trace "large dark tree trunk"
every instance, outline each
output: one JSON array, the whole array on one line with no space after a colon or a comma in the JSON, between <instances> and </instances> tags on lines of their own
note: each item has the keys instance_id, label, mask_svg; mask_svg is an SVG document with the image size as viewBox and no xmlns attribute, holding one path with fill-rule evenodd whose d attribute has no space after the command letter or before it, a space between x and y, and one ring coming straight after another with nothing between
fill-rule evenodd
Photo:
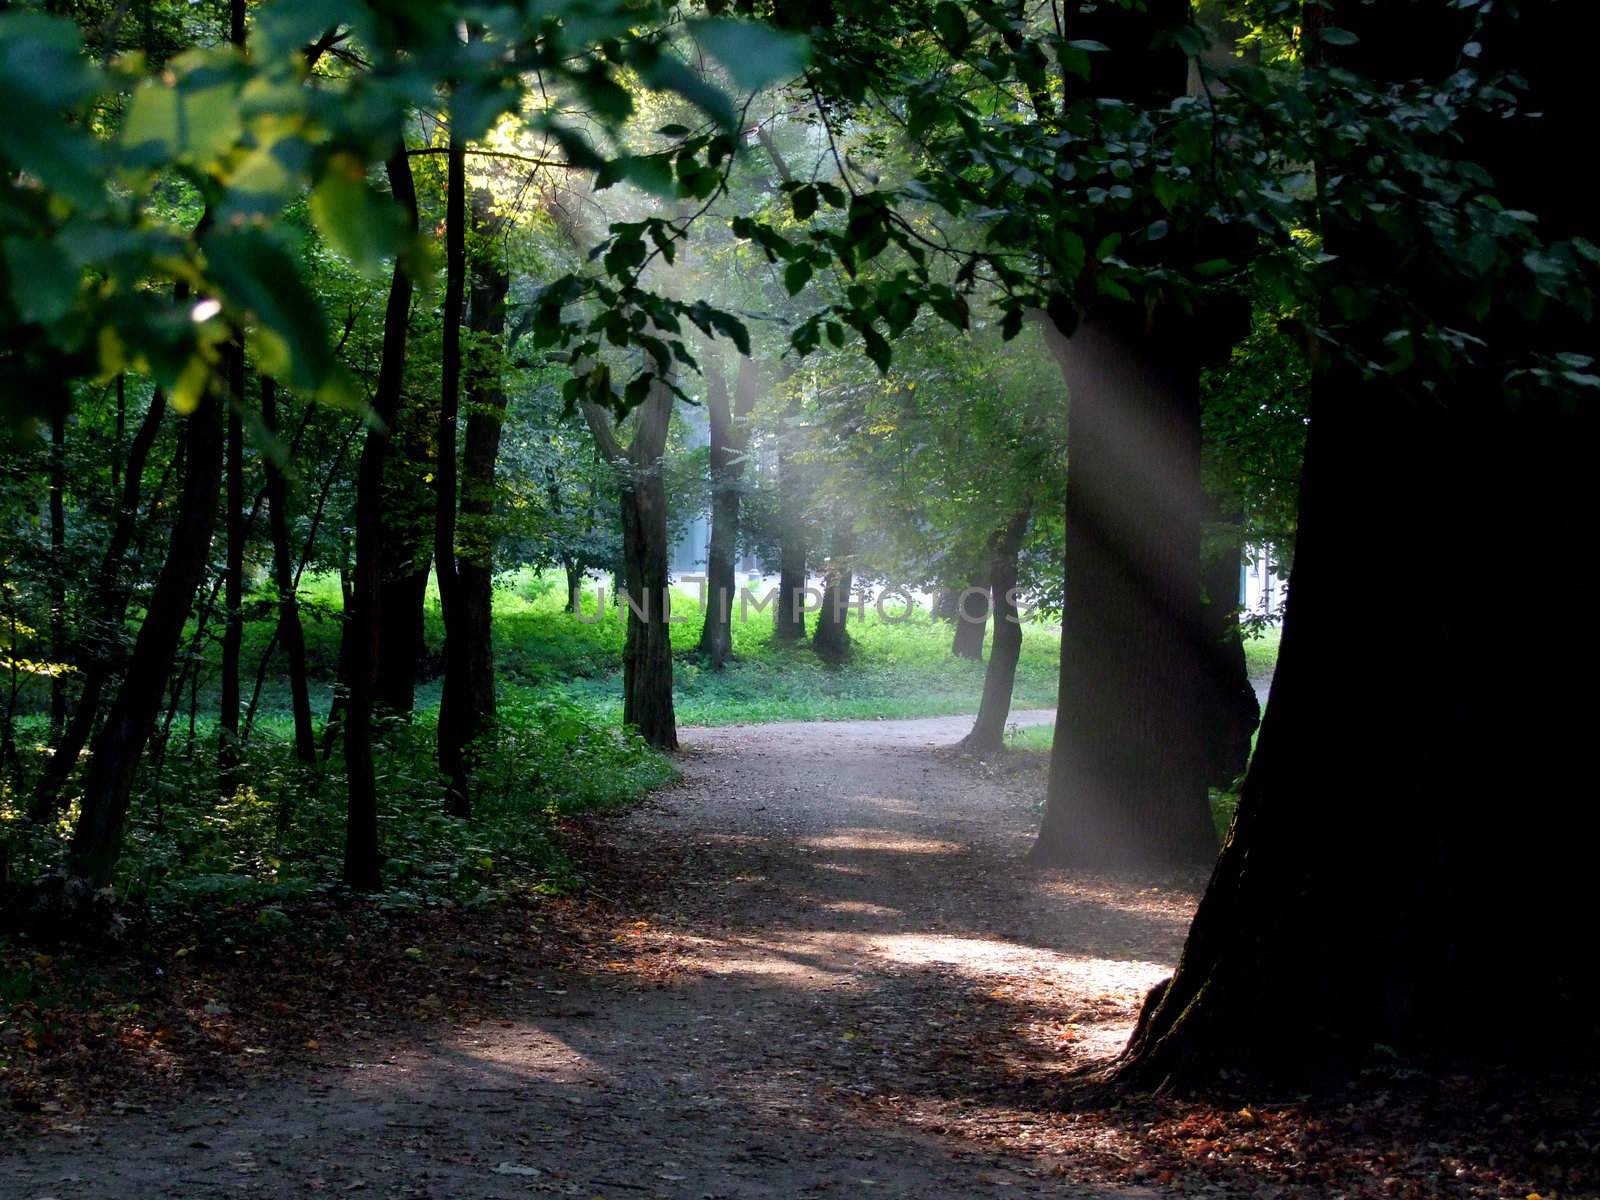
<instances>
[{"instance_id":1,"label":"large dark tree trunk","mask_svg":"<svg viewBox=\"0 0 1600 1200\"><path fill-rule=\"evenodd\" d=\"M1342 355L1315 381L1292 578L1277 671L1236 817L1172 980L1152 993L1117 1074L1136 1083L1205 1084L1236 1068L1303 1081L1349 1076L1372 1059L1420 1058L1496 1071L1512 1060L1572 1066L1600 1050L1600 1034L1585 955L1572 953L1571 931L1594 926L1596 810L1576 789L1588 773L1589 715L1582 705L1539 702L1588 685L1600 654L1590 622L1568 629L1559 656L1529 653L1523 629L1506 619L1504 594L1484 584L1483 557L1511 544L1529 561L1558 561L1571 546L1560 515L1585 505L1598 424L1594 407L1504 394L1504 364L1519 362L1530 332L1519 312L1471 320L1491 363L1478 378L1419 396L1384 374L1363 379ZM1561 186L1562 150L1582 137L1589 115L1568 90L1589 52L1582 40L1565 37L1563 5L1522 6L1469 33L1470 14L1442 0L1397 5L1338 4L1325 18L1357 36L1340 64L1378 80L1440 79L1456 70L1460 43L1471 36L1486 64L1516 67L1530 85L1523 118L1466 125L1467 145L1493 173L1500 202L1537 211L1546 236L1593 235L1594 211L1581 191ZM1372 547L1408 529L1406 567L1427 606L1407 632L1408 685L1396 749L1379 767L1350 748L1371 742L1371 622L1351 617L1371 610ZM1406 263L1366 219L1334 204L1323 211L1325 244L1378 293L1399 294L1459 328L1463 295L1422 256ZM1382 309L1349 335L1357 351L1377 355L1392 323ZM1588 325L1545 312L1542 331L1580 345ZM1518 1019L1532 988L1537 992L1538 1019ZM1351 819L1352 795L1376 822Z\"/></svg>"},{"instance_id":2,"label":"large dark tree trunk","mask_svg":"<svg viewBox=\"0 0 1600 1200\"><path fill-rule=\"evenodd\" d=\"M1204 664L1200 646L1200 357L1188 318L1173 313L1110 309L1090 317L1069 343L1048 321L1045 332L1069 390L1064 607L1060 689L1045 811L1034 855L1043 862L1091 868L1211 862L1218 850L1208 802L1197 712ZM1137 10L1108 5L1073 16L1073 37L1097 39L1111 49L1096 56L1091 83L1095 93L1146 106L1163 105L1187 90L1189 62L1168 36L1189 21L1188 0L1154 0Z\"/></svg>"},{"instance_id":3,"label":"large dark tree trunk","mask_svg":"<svg viewBox=\"0 0 1600 1200\"><path fill-rule=\"evenodd\" d=\"M445 810L458 817L471 815L466 745L466 706L454 703L466 697L469 648L464 624L455 549L458 466L457 437L462 359L461 324L464 308L466 265L465 238L465 148L452 126L448 148L446 194L446 281L442 316L441 395L437 428L436 498L434 548L445 637L443 694L450 699L442 704L438 726L438 763L446 781Z\"/></svg>"},{"instance_id":4,"label":"large dark tree trunk","mask_svg":"<svg viewBox=\"0 0 1600 1200\"><path fill-rule=\"evenodd\" d=\"M459 506L453 561L455 584L453 622L446 629L446 672L440 714L440 755L448 776L464 796L470 772L470 748L495 713L495 685L492 631L495 477L506 400L500 379L508 279L495 254L489 194L478 190L472 200L475 233L487 243L475 264L469 321L473 340ZM437 552L442 565L445 561L442 545Z\"/></svg>"},{"instance_id":5,"label":"large dark tree trunk","mask_svg":"<svg viewBox=\"0 0 1600 1200\"><path fill-rule=\"evenodd\" d=\"M990 614L990 597L991 581L989 571L985 569L974 576L966 589L956 595L952 655L974 661L981 661L984 641Z\"/></svg>"},{"instance_id":6,"label":"large dark tree trunk","mask_svg":"<svg viewBox=\"0 0 1600 1200\"><path fill-rule=\"evenodd\" d=\"M779 508L779 585L774 620L774 635L782 641L800 641L806 634L803 601L807 575L807 530L804 515L806 496L804 472L797 459L799 410L791 405L785 416L777 441Z\"/></svg>"},{"instance_id":7,"label":"large dark tree trunk","mask_svg":"<svg viewBox=\"0 0 1600 1200\"><path fill-rule=\"evenodd\" d=\"M627 631L624 652L624 723L635 727L650 746L675 750L677 741L672 689L672 665L668 600L669 583L666 494L661 462L670 423L673 392L658 379L635 414L636 427L630 445L624 450L611 430L609 414L591 402L584 405L585 415L602 453L618 472L624 547L624 583L627 593Z\"/></svg>"},{"instance_id":8,"label":"large dark tree trunk","mask_svg":"<svg viewBox=\"0 0 1600 1200\"><path fill-rule=\"evenodd\" d=\"M1090 324L1067 342L1051 329L1047 334L1070 391L1063 628L1060 688L1045 812L1034 856L1049 863L1094 868L1212 861L1218 847L1209 809L1197 712L1202 692L1203 661L1199 628L1200 586L1199 373L1177 339Z\"/></svg>"},{"instance_id":9,"label":"large dark tree trunk","mask_svg":"<svg viewBox=\"0 0 1600 1200\"><path fill-rule=\"evenodd\" d=\"M753 359L741 357L731 404L725 380L714 366L707 372L707 405L710 422L710 459L712 510L708 552L707 591L708 607L697 649L713 670L721 670L732 654L731 624L735 593L736 558L740 516L741 486L749 437L748 417L755 403L759 374Z\"/></svg>"},{"instance_id":10,"label":"large dark tree trunk","mask_svg":"<svg viewBox=\"0 0 1600 1200\"><path fill-rule=\"evenodd\" d=\"M278 595L279 616L277 638L283 647L290 683L296 759L307 765L315 762L316 752L307 678L304 636L298 605L297 578L290 541L287 480L281 465L269 460L266 465L267 485L274 579ZM269 434L275 434L278 428L275 380L262 376L260 387L263 424Z\"/></svg>"},{"instance_id":11,"label":"large dark tree trunk","mask_svg":"<svg viewBox=\"0 0 1600 1200\"><path fill-rule=\"evenodd\" d=\"M1018 557L1031 512L1024 506L992 538L989 577L994 618L994 633L979 711L972 729L961 745L967 752L984 755L1000 750L1010 709L1016 671L1022 644L1022 630L1020 616L1011 595L1017 584Z\"/></svg>"},{"instance_id":12,"label":"large dark tree trunk","mask_svg":"<svg viewBox=\"0 0 1600 1200\"><path fill-rule=\"evenodd\" d=\"M1240 778L1248 762L1252 738L1260 719L1260 705L1249 677L1239 620L1240 571L1243 558L1242 527L1236 519L1215 521L1208 531L1202 557L1202 574L1205 596L1200 612L1202 648L1206 658L1199 715L1202 725L1206 780L1211 787L1229 788Z\"/></svg>"},{"instance_id":13,"label":"large dark tree trunk","mask_svg":"<svg viewBox=\"0 0 1600 1200\"><path fill-rule=\"evenodd\" d=\"M239 760L240 678L243 625L243 577L246 530L245 525L243 408L245 380L244 348L241 339L227 350L227 417L225 509L224 625L222 643L218 745L219 791L224 796L232 795L237 785L236 774Z\"/></svg>"},{"instance_id":14,"label":"large dark tree trunk","mask_svg":"<svg viewBox=\"0 0 1600 1200\"><path fill-rule=\"evenodd\" d=\"M387 300L379 374L372 405L380 424L368 432L358 469L356 509L356 557L344 643L345 699L344 735L348 794L344 872L345 883L359 890L375 890L381 882L377 822L377 789L372 746L374 691L380 648L383 545L383 487L391 428L399 408L408 336L408 316L414 284L404 268L397 262ZM416 195L408 157L403 145L386 165L392 193L404 210L414 230L417 217Z\"/></svg>"},{"instance_id":15,"label":"large dark tree trunk","mask_svg":"<svg viewBox=\"0 0 1600 1200\"><path fill-rule=\"evenodd\" d=\"M824 591L813 634L813 649L823 659L834 662L842 661L849 656L850 640L847 628L849 608L854 580L851 562L854 544L853 531L845 524L834 535L832 551L824 573Z\"/></svg>"},{"instance_id":16,"label":"large dark tree trunk","mask_svg":"<svg viewBox=\"0 0 1600 1200\"><path fill-rule=\"evenodd\" d=\"M1574 481L1588 474L1573 448L1594 446L1593 419L1497 409L1492 398L1457 397L1447 411L1340 372L1318 383L1302 490L1295 563L1275 681L1237 815L1172 982L1153 995L1120 1071L1129 1080L1204 1083L1226 1067L1303 1077L1355 1069L1381 1046L1402 1053L1495 1059L1525 1039L1563 1055L1594 1047L1594 1008L1564 937L1595 919L1589 860L1596 837L1594 806L1572 794L1584 739L1572 713L1527 698L1565 694L1595 667L1595 634L1583 630L1565 644L1560 663L1539 662L1481 579L1484 547L1515 544L1535 559L1561 551L1547 514L1575 510ZM1408 541L1407 567L1431 602L1407 635L1408 685L1398 751L1378 766L1351 748L1368 743L1371 730L1371 625L1351 616L1371 609L1372 548L1399 527L1427 532ZM1507 1020L1526 1001L1530 977L1538 982L1539 1021ZM1495 463L1495 487L1482 486L1485 463ZM1351 796L1377 821L1352 817Z\"/></svg>"},{"instance_id":17,"label":"large dark tree trunk","mask_svg":"<svg viewBox=\"0 0 1600 1200\"><path fill-rule=\"evenodd\" d=\"M121 685L94 742L69 858L72 871L98 886L109 882L118 857L136 770L157 718L170 669L207 562L217 514L223 453L223 403L213 386L185 422L186 462L183 489L167 553Z\"/></svg>"},{"instance_id":18,"label":"large dark tree trunk","mask_svg":"<svg viewBox=\"0 0 1600 1200\"><path fill-rule=\"evenodd\" d=\"M128 450L118 511L96 575L87 620L94 646L85 663L79 654L83 682L76 707L57 741L37 784L29 807L30 816L37 821L51 820L57 809L61 790L70 777L91 734L100 710L100 701L120 651L121 633L130 594L121 570L138 522L139 500L144 468L166 412L165 396L158 387ZM159 500L159 487L151 507Z\"/></svg>"}]
</instances>

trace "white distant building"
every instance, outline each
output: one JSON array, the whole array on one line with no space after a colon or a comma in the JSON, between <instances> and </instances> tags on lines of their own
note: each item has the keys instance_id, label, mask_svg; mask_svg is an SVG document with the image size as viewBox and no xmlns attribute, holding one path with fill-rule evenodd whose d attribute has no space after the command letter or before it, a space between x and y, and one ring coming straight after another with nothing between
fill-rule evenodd
<instances>
[{"instance_id":1,"label":"white distant building","mask_svg":"<svg viewBox=\"0 0 1600 1200\"><path fill-rule=\"evenodd\" d=\"M1247 551L1251 558L1240 567L1240 604L1245 613L1275 616L1279 614L1287 589L1287 580L1277 572L1278 565L1270 547L1250 547Z\"/></svg>"}]
</instances>

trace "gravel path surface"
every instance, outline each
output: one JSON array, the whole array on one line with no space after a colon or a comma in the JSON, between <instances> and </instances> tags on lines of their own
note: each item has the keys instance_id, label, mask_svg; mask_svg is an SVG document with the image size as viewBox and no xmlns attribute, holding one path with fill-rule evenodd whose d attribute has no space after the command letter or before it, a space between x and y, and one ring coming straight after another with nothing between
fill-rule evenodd
<instances>
[{"instance_id":1,"label":"gravel path surface","mask_svg":"<svg viewBox=\"0 0 1600 1200\"><path fill-rule=\"evenodd\" d=\"M642 898L636 936L657 942L672 969L651 979L577 980L529 995L520 1019L442 1031L315 1074L197 1095L162 1111L114 1117L42 1138L0 1166L0 1197L266 1197L347 1194L450 1198L563 1196L625 1198L1152 1196L1140 1187L1067 1184L1058 1151L1029 1150L1025 1119L995 1097L999 1080L1041 1078L1112 1055L1125 1038L1140 996L1176 959L1194 892L1147 881L1068 878L1021 865L1038 817L1039 779L955 757L949 750L971 718L768 725L685 731L684 781L605 829L618 857L663 865L652 893ZM1051 712L1016 713L1019 724L1051 720Z\"/></svg>"}]
</instances>

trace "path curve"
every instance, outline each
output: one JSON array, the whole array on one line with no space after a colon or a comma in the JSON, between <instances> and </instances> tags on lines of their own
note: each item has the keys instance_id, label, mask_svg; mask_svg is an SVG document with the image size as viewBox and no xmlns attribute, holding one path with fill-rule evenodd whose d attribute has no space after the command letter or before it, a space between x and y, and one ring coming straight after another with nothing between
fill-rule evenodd
<instances>
[{"instance_id":1,"label":"path curve","mask_svg":"<svg viewBox=\"0 0 1600 1200\"><path fill-rule=\"evenodd\" d=\"M284 1197L354 1193L392 1197L663 1197L675 1200L835 1197L1151 1196L1145 1189L1066 1187L1060 1163L1032 1150L1012 1093L1117 1050L1142 992L1171 969L1192 907L1193 893L1156 882L1066 877L1021 866L1037 820L1040 780L951 754L970 717L729 727L685 731L682 781L606 829L612 855L656 868L629 935L656 949L661 973L558 984L529 997L518 1020L446 1031L307 1078L261 1082L43 1140L0 1166L0 1197ZM1046 711L1015 714L1020 725L1053 719Z\"/></svg>"}]
</instances>

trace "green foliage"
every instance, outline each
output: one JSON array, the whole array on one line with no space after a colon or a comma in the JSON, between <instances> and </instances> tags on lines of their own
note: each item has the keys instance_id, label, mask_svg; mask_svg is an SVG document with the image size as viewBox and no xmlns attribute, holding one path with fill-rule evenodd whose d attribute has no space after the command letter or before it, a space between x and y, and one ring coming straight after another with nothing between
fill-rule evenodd
<instances>
[{"instance_id":1,"label":"green foliage","mask_svg":"<svg viewBox=\"0 0 1600 1200\"><path fill-rule=\"evenodd\" d=\"M477 747L481 788L471 823L445 815L435 757L435 715L390 723L381 733L376 755L381 772L385 905L481 904L515 891L564 887L574 876L553 835L562 818L628 803L676 776L671 764L632 735L598 723L590 713L559 697L509 690L494 731ZM241 777L248 782L230 799L216 796L215 725L201 721L193 741L178 733L160 764L143 773L116 882L120 894L159 908L194 909L248 899L256 903L288 898L339 880L343 846L344 800L340 767L308 769L293 761L292 740L281 720L266 723L246 745ZM61 850L56 831L35 828L18 814L9 795L0 823L9 844L14 878L28 879L46 868Z\"/></svg>"}]
</instances>

